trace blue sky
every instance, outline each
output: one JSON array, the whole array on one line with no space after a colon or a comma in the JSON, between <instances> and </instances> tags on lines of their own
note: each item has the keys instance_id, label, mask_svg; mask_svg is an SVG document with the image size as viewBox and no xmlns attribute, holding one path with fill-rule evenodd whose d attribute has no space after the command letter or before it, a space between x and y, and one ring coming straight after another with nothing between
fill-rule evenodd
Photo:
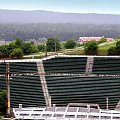
<instances>
[{"instance_id":1,"label":"blue sky","mask_svg":"<svg viewBox=\"0 0 120 120\"><path fill-rule=\"evenodd\" d=\"M60 12L66 12L71 13L69 12L82 13L102 13L107 14L105 13L112 14L120 14L120 0L0 0L0 9L4 9L27 10L46 10Z\"/></svg>"}]
</instances>

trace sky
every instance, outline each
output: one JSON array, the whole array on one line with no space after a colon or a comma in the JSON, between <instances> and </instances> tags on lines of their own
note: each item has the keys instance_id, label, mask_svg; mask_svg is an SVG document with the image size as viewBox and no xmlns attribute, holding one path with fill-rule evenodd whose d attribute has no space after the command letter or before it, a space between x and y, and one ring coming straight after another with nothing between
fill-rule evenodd
<instances>
[{"instance_id":1,"label":"sky","mask_svg":"<svg viewBox=\"0 0 120 120\"><path fill-rule=\"evenodd\" d=\"M0 0L0 9L21 10L43 10L59 12L70 13L95 13L112 14L120 14L120 0Z\"/></svg>"}]
</instances>

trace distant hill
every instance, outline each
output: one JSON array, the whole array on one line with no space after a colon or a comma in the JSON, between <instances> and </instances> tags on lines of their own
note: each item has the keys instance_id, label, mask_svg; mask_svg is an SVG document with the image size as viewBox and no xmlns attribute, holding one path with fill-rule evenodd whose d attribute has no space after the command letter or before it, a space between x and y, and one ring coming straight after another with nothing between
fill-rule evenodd
<instances>
[{"instance_id":1,"label":"distant hill","mask_svg":"<svg viewBox=\"0 0 120 120\"><path fill-rule=\"evenodd\" d=\"M37 10L39 11L30 11L14 10L2 10L1 8L0 13L0 23L72 23L89 24L120 24L120 15L108 14L88 14L72 13L63 13L47 11Z\"/></svg>"}]
</instances>

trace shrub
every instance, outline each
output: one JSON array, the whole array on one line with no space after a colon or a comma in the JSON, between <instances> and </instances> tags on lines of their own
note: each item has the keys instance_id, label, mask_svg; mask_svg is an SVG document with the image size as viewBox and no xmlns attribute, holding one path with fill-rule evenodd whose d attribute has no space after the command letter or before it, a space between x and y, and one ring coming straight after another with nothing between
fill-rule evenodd
<instances>
[{"instance_id":1,"label":"shrub","mask_svg":"<svg viewBox=\"0 0 120 120\"><path fill-rule=\"evenodd\" d=\"M6 95L6 91L4 90L0 90L0 115L5 115L6 111L5 103Z\"/></svg>"}]
</instances>

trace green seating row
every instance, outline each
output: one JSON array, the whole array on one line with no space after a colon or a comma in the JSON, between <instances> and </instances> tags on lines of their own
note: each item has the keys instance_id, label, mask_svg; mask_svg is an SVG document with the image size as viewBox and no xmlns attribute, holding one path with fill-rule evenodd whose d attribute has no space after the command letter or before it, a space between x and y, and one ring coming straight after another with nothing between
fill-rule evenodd
<instances>
[{"instance_id":1,"label":"green seating row","mask_svg":"<svg viewBox=\"0 0 120 120\"><path fill-rule=\"evenodd\" d=\"M41 83L39 79L39 76L31 76L27 75L29 76L18 76L12 77L10 86L11 88L11 103L12 107L18 107L19 104L23 104L24 107L29 107L29 106L33 107L40 106L45 106L45 100L43 94Z\"/></svg>"},{"instance_id":2,"label":"green seating row","mask_svg":"<svg viewBox=\"0 0 120 120\"><path fill-rule=\"evenodd\" d=\"M104 57L96 57L95 56L94 61L92 72L94 74L109 74L118 75L116 74L120 75L120 58L116 58Z\"/></svg>"},{"instance_id":3,"label":"green seating row","mask_svg":"<svg viewBox=\"0 0 120 120\"><path fill-rule=\"evenodd\" d=\"M38 72L37 68L37 64L34 62L14 62L16 63L13 62L11 63L10 64L10 72L11 74L18 73L37 73Z\"/></svg>"},{"instance_id":4,"label":"green seating row","mask_svg":"<svg viewBox=\"0 0 120 120\"><path fill-rule=\"evenodd\" d=\"M83 73L84 75L86 68L87 57L74 57L76 58L72 57L57 57L55 58L54 58L46 60L43 61L44 67L46 73L60 73L58 72L63 73Z\"/></svg>"},{"instance_id":5,"label":"green seating row","mask_svg":"<svg viewBox=\"0 0 120 120\"><path fill-rule=\"evenodd\" d=\"M32 107L41 106L45 106L45 100L43 94L41 83L40 79L37 73L38 73L37 64L34 62L13 62L11 63L10 64L10 85L11 107L18 107L19 104L23 104L24 107ZM6 91L6 64L1 63L0 66L0 74L3 76L0 76L0 89L5 89Z\"/></svg>"},{"instance_id":6,"label":"green seating row","mask_svg":"<svg viewBox=\"0 0 120 120\"><path fill-rule=\"evenodd\" d=\"M106 97L110 98L109 99L109 103L111 107L111 109L115 107L119 100L120 96L120 78L118 77L84 77L76 76L78 77L72 76L73 77L63 76L55 76L51 75L53 76L46 76L47 86L48 84L48 89L52 99L52 103L60 105L65 105L71 102L79 102L96 103L101 105L99 106L105 108L106 106Z\"/></svg>"}]
</instances>

